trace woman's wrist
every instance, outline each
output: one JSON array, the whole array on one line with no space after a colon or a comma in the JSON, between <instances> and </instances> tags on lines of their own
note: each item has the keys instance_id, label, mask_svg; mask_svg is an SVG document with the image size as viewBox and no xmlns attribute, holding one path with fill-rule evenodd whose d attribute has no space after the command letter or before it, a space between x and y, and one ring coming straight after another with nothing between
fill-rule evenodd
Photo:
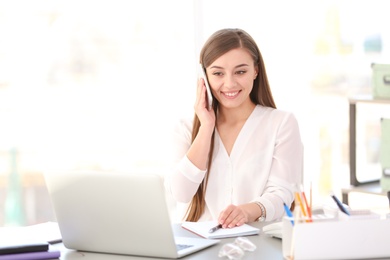
<instances>
[{"instance_id":1,"label":"woman's wrist","mask_svg":"<svg viewBox=\"0 0 390 260\"><path fill-rule=\"evenodd\" d=\"M255 201L254 204L255 204L260 208L261 212L260 216L254 221L262 222L265 221L266 217L266 210L263 204L257 201Z\"/></svg>"},{"instance_id":2,"label":"woman's wrist","mask_svg":"<svg viewBox=\"0 0 390 260\"><path fill-rule=\"evenodd\" d=\"M209 124L205 124L200 126L199 128L199 132L203 132L211 135L214 131L215 127L215 124L211 124L213 123Z\"/></svg>"}]
</instances>

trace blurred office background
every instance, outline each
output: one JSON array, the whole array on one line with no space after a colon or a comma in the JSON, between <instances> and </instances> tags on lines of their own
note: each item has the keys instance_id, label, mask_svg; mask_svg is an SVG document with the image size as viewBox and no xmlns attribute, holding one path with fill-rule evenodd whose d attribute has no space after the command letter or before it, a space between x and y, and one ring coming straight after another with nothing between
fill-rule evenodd
<instances>
[{"instance_id":1,"label":"blurred office background","mask_svg":"<svg viewBox=\"0 0 390 260\"><path fill-rule=\"evenodd\" d=\"M342 186L349 185L348 116L348 97L371 94L371 62L390 63L390 34L386 0L336 1L323 0L275 1L244 0L240 1L222 0L147 0L141 1L109 0L0 0L0 225L26 225L55 220L43 177L45 171L82 169L151 172L165 173L167 166L170 145L168 136L173 125L181 116L192 116L197 74L198 51L210 34L223 27L242 27L255 38L263 55L278 108L293 111L298 118L305 149L304 186L313 185L313 199L319 203L327 198L330 191L338 192ZM363 181L378 178L381 173L378 169L379 118L390 109L379 106L369 106L359 114L358 127L362 130L359 139L362 157L358 160L362 171L359 176ZM377 206L387 205L387 201L380 198Z\"/></svg>"}]
</instances>

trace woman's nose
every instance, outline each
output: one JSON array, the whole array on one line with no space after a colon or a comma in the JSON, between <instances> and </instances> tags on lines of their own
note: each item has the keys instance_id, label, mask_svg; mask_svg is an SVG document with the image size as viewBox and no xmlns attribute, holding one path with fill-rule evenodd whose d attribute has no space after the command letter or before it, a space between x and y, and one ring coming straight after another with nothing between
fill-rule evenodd
<instances>
[{"instance_id":1,"label":"woman's nose","mask_svg":"<svg viewBox=\"0 0 390 260\"><path fill-rule=\"evenodd\" d=\"M234 76L232 75L227 74L225 77L224 82L225 87L232 88L236 86L236 82Z\"/></svg>"}]
</instances>

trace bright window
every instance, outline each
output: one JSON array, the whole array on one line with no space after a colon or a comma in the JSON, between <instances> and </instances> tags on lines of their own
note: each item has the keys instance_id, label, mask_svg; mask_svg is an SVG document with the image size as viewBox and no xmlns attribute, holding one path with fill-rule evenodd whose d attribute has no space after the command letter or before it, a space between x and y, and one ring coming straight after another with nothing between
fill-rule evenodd
<instances>
[{"instance_id":1,"label":"bright window","mask_svg":"<svg viewBox=\"0 0 390 260\"><path fill-rule=\"evenodd\" d=\"M196 74L199 48L211 33L223 27L239 27L248 31L257 41L264 57L270 81L278 107L294 112L298 116L305 148L305 186L311 181L318 201L331 190L349 183L348 156L348 96L358 94L370 94L370 63L375 62L388 62L390 34L385 26L389 24L385 1L257 1L245 0L240 2L219 0L206 1L150 0L133 2L124 0L96 1L2 0L0 5L0 119L2 123L0 142L0 205L3 210L0 214L0 225L17 224L32 224L53 219L42 176L43 171L62 169L94 169L130 171L134 169L165 171L170 147L168 133L180 116L191 115L195 98Z\"/></svg>"}]
</instances>

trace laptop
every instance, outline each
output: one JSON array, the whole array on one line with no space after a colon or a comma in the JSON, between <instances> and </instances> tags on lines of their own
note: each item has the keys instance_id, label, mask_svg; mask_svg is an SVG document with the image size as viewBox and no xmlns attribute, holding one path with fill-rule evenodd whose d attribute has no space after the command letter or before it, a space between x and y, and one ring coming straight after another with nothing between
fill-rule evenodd
<instances>
[{"instance_id":1,"label":"laptop","mask_svg":"<svg viewBox=\"0 0 390 260\"><path fill-rule=\"evenodd\" d=\"M81 251L166 258L180 258L216 244L219 240L189 237L175 237L170 218L165 196L165 191L162 177L156 174L142 173L144 174L90 171L80 171L76 172L61 172L45 173L45 179L62 237L63 244L67 248Z\"/></svg>"}]
</instances>

